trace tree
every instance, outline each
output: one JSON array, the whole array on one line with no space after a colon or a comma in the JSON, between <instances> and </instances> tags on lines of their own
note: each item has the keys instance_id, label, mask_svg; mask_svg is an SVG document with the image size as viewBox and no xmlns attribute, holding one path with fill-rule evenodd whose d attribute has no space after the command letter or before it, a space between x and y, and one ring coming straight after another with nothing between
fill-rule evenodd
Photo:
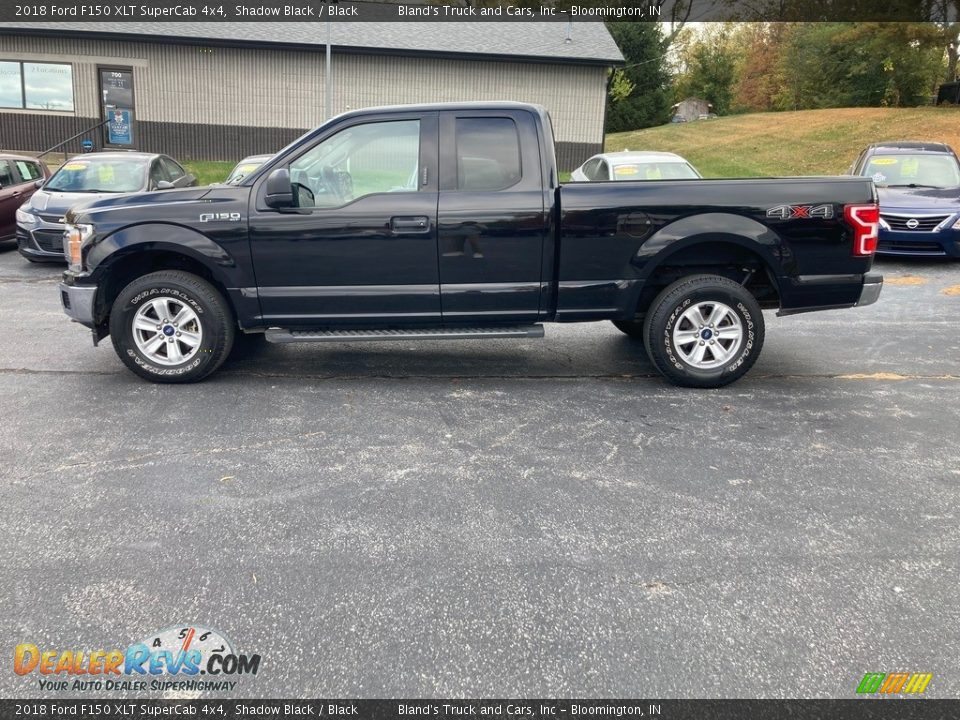
<instances>
[{"instance_id":1,"label":"tree","mask_svg":"<svg viewBox=\"0 0 960 720\"><path fill-rule=\"evenodd\" d=\"M941 32L942 38L942 44L946 49L947 62L944 78L947 83L957 80L958 60L958 50L960 50L960 22L956 21L960 13L960 0L939 0L933 3L933 18Z\"/></svg>"},{"instance_id":2,"label":"tree","mask_svg":"<svg viewBox=\"0 0 960 720\"><path fill-rule=\"evenodd\" d=\"M740 58L733 90L732 112L766 112L774 109L774 99L782 82L777 72L777 62L783 34L783 25L779 23L743 23L735 38Z\"/></svg>"},{"instance_id":3,"label":"tree","mask_svg":"<svg viewBox=\"0 0 960 720\"><path fill-rule=\"evenodd\" d=\"M777 109L799 109L854 106L912 106L926 102L943 70L944 60L942 31L933 23L794 23L787 28L778 64L778 73L784 82L774 101Z\"/></svg>"},{"instance_id":4,"label":"tree","mask_svg":"<svg viewBox=\"0 0 960 720\"><path fill-rule=\"evenodd\" d=\"M607 27L624 56L626 65L612 74L607 100L606 132L620 132L663 124L669 119L669 77L666 69L664 40L657 23L645 22L608 22Z\"/></svg>"},{"instance_id":5,"label":"tree","mask_svg":"<svg viewBox=\"0 0 960 720\"><path fill-rule=\"evenodd\" d=\"M675 86L675 95L678 100L688 97L699 97L711 103L715 112L719 114L727 114L731 109L738 62L737 50L731 40L733 32L732 25L725 23L711 24L708 30L680 49L681 70Z\"/></svg>"}]
</instances>

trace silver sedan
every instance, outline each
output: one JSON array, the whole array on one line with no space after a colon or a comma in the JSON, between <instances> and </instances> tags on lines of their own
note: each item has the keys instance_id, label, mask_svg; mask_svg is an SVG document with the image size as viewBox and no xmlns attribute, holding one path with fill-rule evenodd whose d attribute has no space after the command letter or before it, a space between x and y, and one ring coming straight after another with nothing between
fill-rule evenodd
<instances>
[{"instance_id":1,"label":"silver sedan","mask_svg":"<svg viewBox=\"0 0 960 720\"><path fill-rule=\"evenodd\" d=\"M577 182L602 181L644 180L695 179L702 177L698 171L681 156L666 152L638 152L625 151L597 154L571 173L571 180Z\"/></svg>"}]
</instances>

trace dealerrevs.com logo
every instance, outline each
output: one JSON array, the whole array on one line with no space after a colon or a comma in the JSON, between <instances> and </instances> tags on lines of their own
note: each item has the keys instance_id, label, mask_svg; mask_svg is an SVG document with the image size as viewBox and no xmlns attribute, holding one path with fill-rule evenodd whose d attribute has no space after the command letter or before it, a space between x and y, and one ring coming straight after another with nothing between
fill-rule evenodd
<instances>
[{"instance_id":1,"label":"dealerrevs.com logo","mask_svg":"<svg viewBox=\"0 0 960 720\"><path fill-rule=\"evenodd\" d=\"M17 644L14 653L14 673L23 676L37 675L39 690L58 691L199 691L208 690L231 691L237 684L236 676L257 674L262 656L237 653L229 640L221 632L196 625L181 625L164 629L130 645L125 649L48 649L29 643Z\"/></svg>"}]
</instances>

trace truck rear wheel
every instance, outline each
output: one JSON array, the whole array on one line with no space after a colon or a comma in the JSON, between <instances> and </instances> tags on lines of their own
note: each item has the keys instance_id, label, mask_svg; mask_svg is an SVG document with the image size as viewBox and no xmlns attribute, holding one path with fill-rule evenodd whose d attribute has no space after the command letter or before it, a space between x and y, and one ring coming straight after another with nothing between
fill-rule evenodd
<instances>
[{"instance_id":1,"label":"truck rear wheel","mask_svg":"<svg viewBox=\"0 0 960 720\"><path fill-rule=\"evenodd\" d=\"M123 289L114 303L110 316L110 333L116 353L128 368L143 378L159 383L189 383L201 380L216 370L228 356L234 340L234 327L230 310L222 295L208 282L192 274L180 271L159 271L137 278Z\"/></svg>"},{"instance_id":2,"label":"truck rear wheel","mask_svg":"<svg viewBox=\"0 0 960 720\"><path fill-rule=\"evenodd\" d=\"M717 275L693 275L678 280L666 288L655 298L646 315L643 334L649 357L658 370L674 384L688 387L715 388L734 382L750 369L759 355L764 341L764 321L759 304L750 292L737 283Z\"/></svg>"}]
</instances>

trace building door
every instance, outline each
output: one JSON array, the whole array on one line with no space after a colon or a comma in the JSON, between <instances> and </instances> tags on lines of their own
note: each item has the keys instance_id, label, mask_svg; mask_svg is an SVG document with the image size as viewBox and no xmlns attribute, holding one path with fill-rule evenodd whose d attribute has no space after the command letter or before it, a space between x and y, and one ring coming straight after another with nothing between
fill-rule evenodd
<instances>
[{"instance_id":1,"label":"building door","mask_svg":"<svg viewBox=\"0 0 960 720\"><path fill-rule=\"evenodd\" d=\"M135 147L135 100L132 68L115 67L99 67L99 77L101 104L101 119L105 121L103 128L103 145L107 147L130 148Z\"/></svg>"}]
</instances>

